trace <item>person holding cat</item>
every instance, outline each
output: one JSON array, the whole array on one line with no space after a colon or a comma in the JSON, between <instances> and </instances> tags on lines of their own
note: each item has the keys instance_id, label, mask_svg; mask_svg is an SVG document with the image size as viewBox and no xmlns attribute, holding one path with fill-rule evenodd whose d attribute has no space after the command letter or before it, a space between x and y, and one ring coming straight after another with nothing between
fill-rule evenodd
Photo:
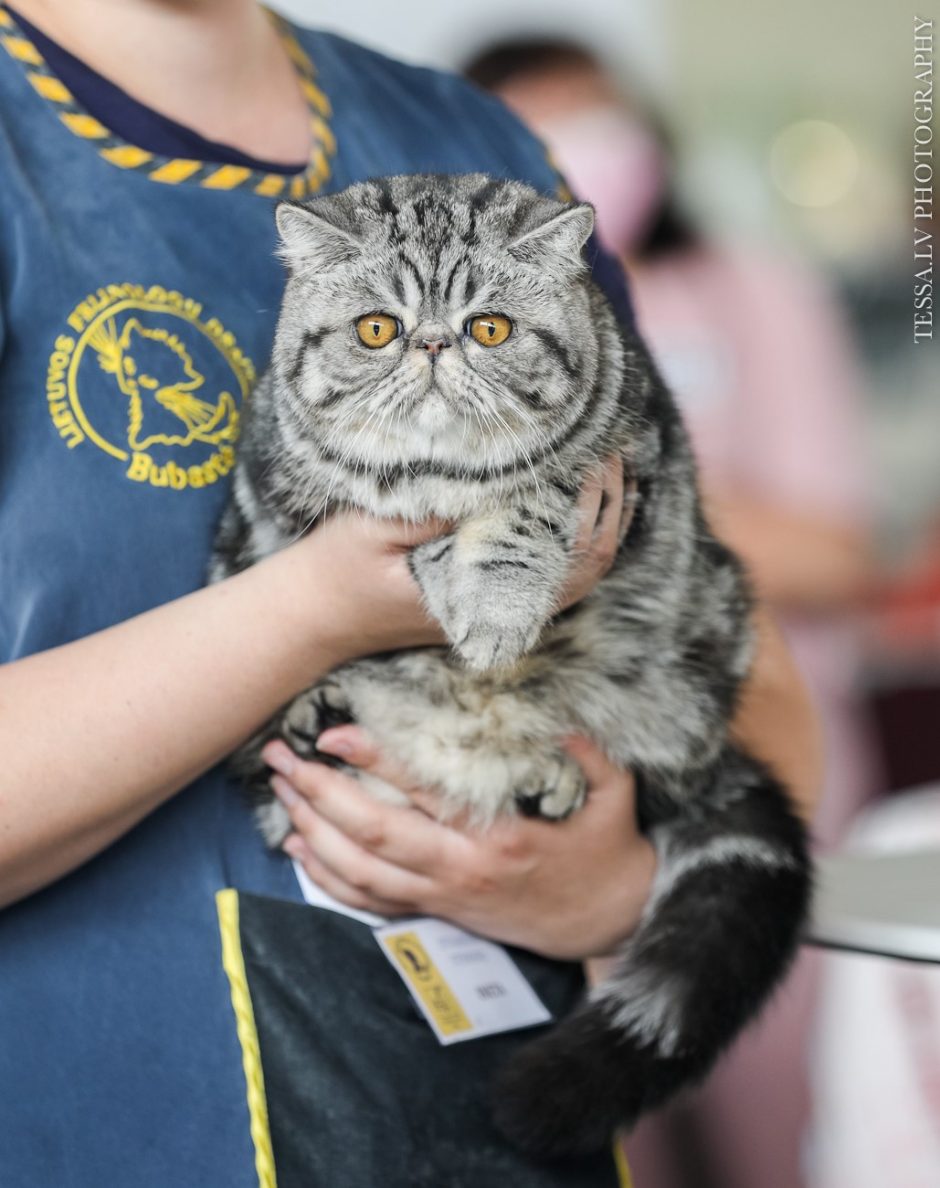
<instances>
[{"instance_id":1,"label":"person holding cat","mask_svg":"<svg viewBox=\"0 0 940 1188\"><path fill-rule=\"evenodd\" d=\"M217 764L278 707L318 676L353 656L441 640L422 608L405 561L408 549L447 530L441 522L415 527L339 516L247 572L202 589L211 540L233 463L240 407L268 355L283 275L275 257L274 198L303 198L374 174L487 171L553 191L557 181L539 146L504 109L451 77L399 65L335 37L275 23L253 0L68 0L22 0L0 8L0 418L0 649L0 733L5 761L0 803L0 1069L5 1180L13 1184L253 1184L260 1150L249 1132L242 1059L220 955L215 891L231 887L307 916L289 863L266 851L234 786ZM280 753L282 798L293 795L301 832L287 843L340 901L437 915L545 956L549 981L571 976L552 959L579 960L607 952L641 915L653 875L650 848L634 824L631 780L583 740L567 744L590 780L589 805L563 824L510 820L486 834L430 821L420 808L426 796L346 728L333 735L334 750L404 786L416 807L369 806L368 828L339 813L322 789L343 787L343 811L363 805L355 781ZM773 627L762 617L758 654L736 725L741 738L776 767L808 813L819 777L814 725L798 679ZM604 571L619 538L620 477L615 468L584 494L583 558L567 589L569 603L583 596ZM322 1183L371 1184L398 1142L388 1135L363 1076L343 1079L348 1104L364 1108L362 1129L345 1135L348 1157ZM409 822L422 832L430 869L419 901L401 895L401 861L374 865L375 839ZM614 1183L612 1166L598 1161L573 1173L525 1164L517 1184ZM313 1095L299 1118L316 1116L320 1072L305 1068L271 1091L272 1117L299 1085ZM356 1037L356 1023L309 986L321 1026ZM594 274L629 318L618 271L599 254ZM483 1185L505 1155L486 1147L493 1160L472 1181ZM289 945L277 955L290 976Z\"/></svg>"}]
</instances>

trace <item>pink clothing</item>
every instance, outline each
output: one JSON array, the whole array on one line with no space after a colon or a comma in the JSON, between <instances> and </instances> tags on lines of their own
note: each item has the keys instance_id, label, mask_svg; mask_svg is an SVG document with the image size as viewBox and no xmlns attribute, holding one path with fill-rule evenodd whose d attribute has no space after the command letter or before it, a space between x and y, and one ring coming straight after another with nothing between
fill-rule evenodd
<instances>
[{"instance_id":1,"label":"pink clothing","mask_svg":"<svg viewBox=\"0 0 940 1188\"><path fill-rule=\"evenodd\" d=\"M683 254L631 271L638 321L686 415L706 477L793 510L857 524L866 508L859 414L860 382L837 310L812 275L792 261L738 248Z\"/></svg>"}]
</instances>

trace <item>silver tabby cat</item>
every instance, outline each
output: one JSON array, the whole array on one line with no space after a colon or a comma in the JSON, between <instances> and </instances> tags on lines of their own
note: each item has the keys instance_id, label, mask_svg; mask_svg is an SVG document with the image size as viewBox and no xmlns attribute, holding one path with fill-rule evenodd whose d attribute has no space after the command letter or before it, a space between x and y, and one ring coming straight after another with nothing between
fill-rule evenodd
<instances>
[{"instance_id":1,"label":"silver tabby cat","mask_svg":"<svg viewBox=\"0 0 940 1188\"><path fill-rule=\"evenodd\" d=\"M594 216L590 206L553 201L520 184L473 175L397 177L368 182L306 204L280 204L277 220L289 273L271 365L253 396L211 572L217 581L284 547L335 509L353 506L380 517L444 517L458 525L451 534L412 550L411 571L452 646L406 651L348 662L287 707L237 755L238 768L260 797L259 820L268 843L278 845L290 827L285 812L270 796L260 748L276 735L307 756L326 726L355 719L416 777L483 822L516 811L561 819L583 803L585 779L556 742L565 732L587 733L637 778L639 820L659 854L656 881L642 920L621 951L618 970L571 1016L520 1050L502 1076L495 1104L499 1125L518 1144L546 1155L590 1150L703 1074L770 993L788 966L806 910L810 880L805 834L771 773L728 741L728 723L751 656L749 598L739 563L711 534L702 516L689 446L675 407L640 340L620 326L583 259ZM633 521L611 570L583 602L559 614L557 606L576 533L578 488L600 459L617 450L638 495ZM377 796L396 795L372 779Z\"/></svg>"}]
</instances>

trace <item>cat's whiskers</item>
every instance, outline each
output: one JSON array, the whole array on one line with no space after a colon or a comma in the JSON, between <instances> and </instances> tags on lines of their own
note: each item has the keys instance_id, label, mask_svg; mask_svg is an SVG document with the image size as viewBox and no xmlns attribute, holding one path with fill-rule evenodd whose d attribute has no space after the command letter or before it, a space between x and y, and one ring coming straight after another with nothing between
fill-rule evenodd
<instances>
[{"instance_id":1,"label":"cat's whiskers","mask_svg":"<svg viewBox=\"0 0 940 1188\"><path fill-rule=\"evenodd\" d=\"M536 470L529 452L516 433L511 429L496 406L488 407L481 402L480 409L487 421L494 423L516 444L518 452L517 456L525 466L531 475L535 491L536 501L550 524L551 520ZM498 401L499 395L487 381L482 380L482 385L494 399ZM554 534L549 526L549 535L554 541Z\"/></svg>"},{"instance_id":2,"label":"cat's whiskers","mask_svg":"<svg viewBox=\"0 0 940 1188\"><path fill-rule=\"evenodd\" d=\"M318 519L327 515L333 490L343 470L347 468L355 447L354 438L343 452L332 470L325 494L319 505L300 530L297 539L305 534ZM311 492L314 480L323 477L318 474L311 476L311 483L301 503L301 508L305 504ZM376 415L374 411L367 418L362 428L366 428L370 420ZM353 469L354 475L358 473L358 463Z\"/></svg>"},{"instance_id":3,"label":"cat's whiskers","mask_svg":"<svg viewBox=\"0 0 940 1188\"><path fill-rule=\"evenodd\" d=\"M531 475L535 491L536 501L545 515L548 522L552 519L548 514L548 510L531 456L519 438L509 427L500 413L495 409L484 410L518 446L518 457L528 470ZM554 535L550 526L549 535L554 541Z\"/></svg>"}]
</instances>

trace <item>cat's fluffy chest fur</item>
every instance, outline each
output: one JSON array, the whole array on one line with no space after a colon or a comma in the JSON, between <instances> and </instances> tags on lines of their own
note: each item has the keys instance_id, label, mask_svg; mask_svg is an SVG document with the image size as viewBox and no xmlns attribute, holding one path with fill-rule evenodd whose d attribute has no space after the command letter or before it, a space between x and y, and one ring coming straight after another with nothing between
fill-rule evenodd
<instances>
[{"instance_id":1,"label":"cat's fluffy chest fur","mask_svg":"<svg viewBox=\"0 0 940 1188\"><path fill-rule=\"evenodd\" d=\"M286 544L336 507L356 506L374 515L452 518L455 531L412 552L412 571L452 647L398 653L348 663L296 700L241 751L237 762L262 799L259 819L269 843L278 845L290 823L268 792L259 748L277 734L303 754L311 754L318 732L337 721L356 719L417 778L484 822L507 810L561 818L581 805L583 775L557 743L565 732L585 732L638 777L640 818L656 844L660 872L643 922L623 949L619 971L578 1014L523 1052L507 1073L499 1108L505 1128L519 1143L541 1151L587 1149L703 1072L765 997L788 962L805 908L809 881L803 831L769 772L729 743L727 727L750 657L749 597L736 559L711 536L699 508L692 458L675 408L639 340L622 335L605 300L586 276L581 251L592 224L590 208L552 202L517 184L473 177L380 179L304 207L281 206L279 224L291 270L271 368L253 397L228 508L220 529L212 577L222 578ZM584 475L611 451L620 454L640 496L633 523L610 572L584 602L559 615L557 605L577 528L576 496ZM734 993L710 998L703 986L723 961L736 968Z\"/></svg>"}]
</instances>

